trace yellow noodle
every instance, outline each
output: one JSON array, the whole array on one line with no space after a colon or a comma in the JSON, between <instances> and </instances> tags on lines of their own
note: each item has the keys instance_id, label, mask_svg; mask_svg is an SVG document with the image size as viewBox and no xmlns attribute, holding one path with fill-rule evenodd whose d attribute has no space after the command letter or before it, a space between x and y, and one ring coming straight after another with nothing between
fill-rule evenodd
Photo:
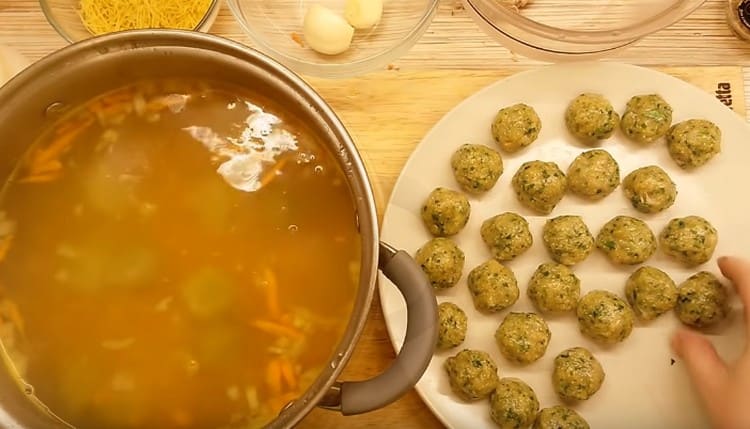
<instances>
[{"instance_id":1,"label":"yellow noodle","mask_svg":"<svg viewBox=\"0 0 750 429\"><path fill-rule=\"evenodd\" d=\"M135 29L164 28L192 30L196 28L210 7L212 0L80 0L79 7L79 15L84 25L91 34L98 35L118 31Z\"/></svg>"}]
</instances>

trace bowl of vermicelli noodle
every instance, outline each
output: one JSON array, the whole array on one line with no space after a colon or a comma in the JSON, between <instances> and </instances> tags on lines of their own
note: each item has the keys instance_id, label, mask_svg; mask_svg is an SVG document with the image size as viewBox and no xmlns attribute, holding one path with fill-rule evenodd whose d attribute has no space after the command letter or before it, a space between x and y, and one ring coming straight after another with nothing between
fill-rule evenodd
<instances>
[{"instance_id":1,"label":"bowl of vermicelli noodle","mask_svg":"<svg viewBox=\"0 0 750 429\"><path fill-rule=\"evenodd\" d=\"M40 0L41 7L48 21L65 40L72 43L95 36L122 31L140 29L167 29L190 30L205 32L209 30L217 15L221 4L219 0L50 0Z\"/></svg>"}]
</instances>

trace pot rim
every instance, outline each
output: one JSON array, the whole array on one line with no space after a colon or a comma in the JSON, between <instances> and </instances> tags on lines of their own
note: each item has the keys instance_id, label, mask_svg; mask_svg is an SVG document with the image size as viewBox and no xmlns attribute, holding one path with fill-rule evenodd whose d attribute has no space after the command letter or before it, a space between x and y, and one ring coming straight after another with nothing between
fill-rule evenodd
<instances>
[{"instance_id":1,"label":"pot rim","mask_svg":"<svg viewBox=\"0 0 750 429\"><path fill-rule=\"evenodd\" d=\"M12 110L34 98L34 89L54 81L58 84L76 68L87 62L102 61L138 51L171 55L172 59L187 53L205 56L207 61L221 64L221 60L233 67L244 68L248 76L260 74L267 77L265 83L274 84L303 100L311 115L327 128L320 136L344 170L356 209L356 215L360 233L362 250L359 285L347 326L325 367L316 380L301 397L285 407L268 427L290 427L298 423L321 401L340 375L363 331L374 295L377 277L379 239L377 213L373 189L363 161L350 135L336 114L317 92L300 77L280 63L257 50L219 36L183 30L130 30L91 38L65 47L46 56L30 66L0 88L0 124L14 116ZM0 415L9 413L0 406ZM4 141L2 132L0 141Z\"/></svg>"}]
</instances>

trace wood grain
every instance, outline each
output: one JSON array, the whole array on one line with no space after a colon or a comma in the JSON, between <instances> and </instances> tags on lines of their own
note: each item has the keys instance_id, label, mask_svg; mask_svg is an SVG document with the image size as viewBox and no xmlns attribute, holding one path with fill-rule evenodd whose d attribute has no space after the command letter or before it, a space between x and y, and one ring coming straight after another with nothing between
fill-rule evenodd
<instances>
[{"instance_id":1,"label":"wood grain","mask_svg":"<svg viewBox=\"0 0 750 429\"><path fill-rule=\"evenodd\" d=\"M308 79L337 112L353 136L365 162L376 193L380 217L401 168L420 139L443 115L463 99L485 86L512 73L538 65L535 61L517 57L480 32L456 0L442 0L438 15L427 33L408 55L395 62L391 70L373 73L361 78L339 81ZM680 23L645 38L611 60L654 66L714 93L719 82L730 83L734 105L737 114L746 115L744 92L750 85L743 85L743 70L738 65L750 65L750 44L736 39L725 24L723 0L708 0L702 8ZM35 60L66 44L46 22L35 0L0 0L0 42L15 47L30 59ZM333 412L315 409L299 427L317 429L351 427L441 428L440 424L413 390L389 407L363 415L346 417ZM342 380L362 380L384 371L395 357L385 327L379 301L375 300L363 336L342 376ZM225 6L211 32L247 42ZM665 67L672 65L722 65L727 67L694 68Z\"/></svg>"}]
</instances>

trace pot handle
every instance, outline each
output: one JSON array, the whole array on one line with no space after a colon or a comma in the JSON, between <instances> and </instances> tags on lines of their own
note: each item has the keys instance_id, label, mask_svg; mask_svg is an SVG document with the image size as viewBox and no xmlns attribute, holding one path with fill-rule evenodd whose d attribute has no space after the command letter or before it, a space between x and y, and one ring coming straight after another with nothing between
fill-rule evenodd
<instances>
[{"instance_id":1,"label":"pot handle","mask_svg":"<svg viewBox=\"0 0 750 429\"><path fill-rule=\"evenodd\" d=\"M404 297L407 309L407 324L405 338L400 352L389 368L383 373L369 380L353 382L337 382L329 391L319 405L324 408L337 410L346 415L359 414L381 408L395 401L416 385L430 363L437 340L437 306L432 287L423 271L410 255L402 250L398 251L390 246L381 242L379 252L379 268L387 278L391 280Z\"/></svg>"}]
</instances>

